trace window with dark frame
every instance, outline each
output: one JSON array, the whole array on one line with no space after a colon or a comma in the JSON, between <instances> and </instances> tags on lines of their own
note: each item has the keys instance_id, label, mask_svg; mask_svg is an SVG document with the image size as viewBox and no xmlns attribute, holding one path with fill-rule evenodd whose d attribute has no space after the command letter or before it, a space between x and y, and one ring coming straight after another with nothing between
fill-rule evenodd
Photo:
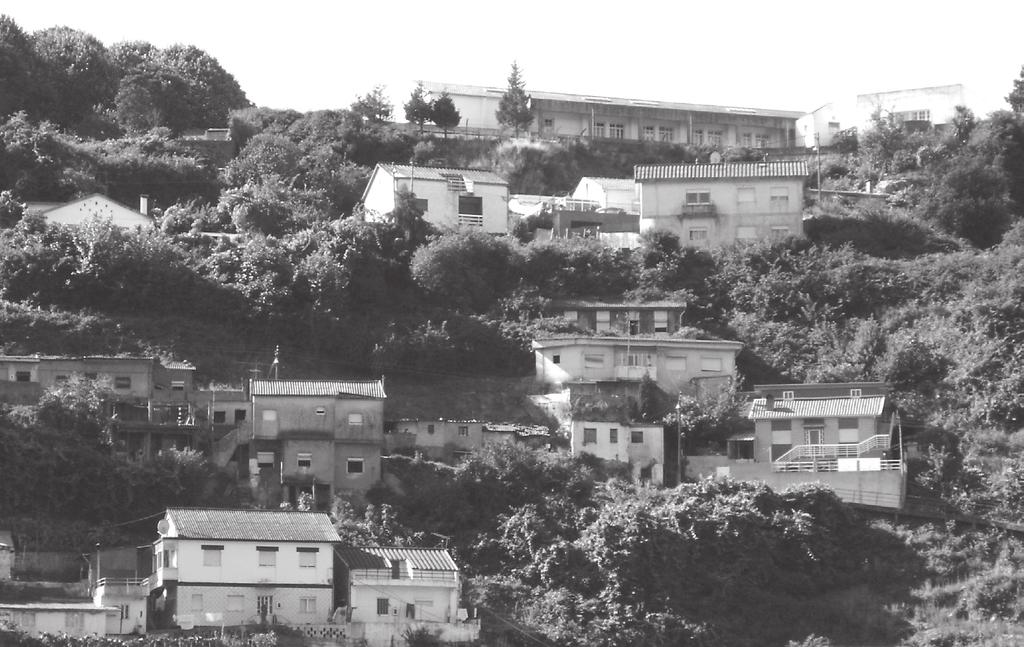
<instances>
[{"instance_id":1,"label":"window with dark frame","mask_svg":"<svg viewBox=\"0 0 1024 647\"><path fill-rule=\"evenodd\" d=\"M611 428L609 431L609 442L612 444L618 444L618 428Z\"/></svg>"},{"instance_id":2,"label":"window with dark frame","mask_svg":"<svg viewBox=\"0 0 1024 647\"><path fill-rule=\"evenodd\" d=\"M20 382L31 382L31 371L16 371L15 376L15 381Z\"/></svg>"},{"instance_id":3,"label":"window with dark frame","mask_svg":"<svg viewBox=\"0 0 1024 647\"><path fill-rule=\"evenodd\" d=\"M352 474L360 474L364 472L364 459L360 458L349 458L346 462L347 473Z\"/></svg>"},{"instance_id":4,"label":"window with dark frame","mask_svg":"<svg viewBox=\"0 0 1024 647\"><path fill-rule=\"evenodd\" d=\"M459 196L458 209L458 213L461 215L483 215L482 200L482 196L475 196L464 195Z\"/></svg>"},{"instance_id":5,"label":"window with dark frame","mask_svg":"<svg viewBox=\"0 0 1024 647\"><path fill-rule=\"evenodd\" d=\"M217 424L226 423L226 411L213 411L213 422Z\"/></svg>"},{"instance_id":6,"label":"window with dark frame","mask_svg":"<svg viewBox=\"0 0 1024 647\"><path fill-rule=\"evenodd\" d=\"M390 611L389 606L389 598L377 598L377 615L389 615Z\"/></svg>"},{"instance_id":7,"label":"window with dark frame","mask_svg":"<svg viewBox=\"0 0 1024 647\"><path fill-rule=\"evenodd\" d=\"M630 433L630 440L631 444L642 444L644 441L644 432L641 430L632 430Z\"/></svg>"},{"instance_id":8,"label":"window with dark frame","mask_svg":"<svg viewBox=\"0 0 1024 647\"><path fill-rule=\"evenodd\" d=\"M131 376L115 376L114 381L114 388L119 389L131 389Z\"/></svg>"},{"instance_id":9,"label":"window with dark frame","mask_svg":"<svg viewBox=\"0 0 1024 647\"><path fill-rule=\"evenodd\" d=\"M235 409L234 414L234 422L239 423L237 422L242 422L246 420L246 409Z\"/></svg>"},{"instance_id":10,"label":"window with dark frame","mask_svg":"<svg viewBox=\"0 0 1024 647\"><path fill-rule=\"evenodd\" d=\"M310 468L311 466L312 453L302 452L297 454L297 467L301 469L304 468Z\"/></svg>"},{"instance_id":11,"label":"window with dark frame","mask_svg":"<svg viewBox=\"0 0 1024 647\"><path fill-rule=\"evenodd\" d=\"M583 428L583 445L593 444L597 443L597 428Z\"/></svg>"}]
</instances>

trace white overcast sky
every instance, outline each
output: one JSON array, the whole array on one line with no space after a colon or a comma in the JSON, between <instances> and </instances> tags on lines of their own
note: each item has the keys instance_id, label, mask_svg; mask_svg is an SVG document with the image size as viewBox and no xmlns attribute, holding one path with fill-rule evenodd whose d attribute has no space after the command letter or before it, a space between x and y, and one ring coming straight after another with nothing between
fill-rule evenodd
<instances>
[{"instance_id":1,"label":"white overcast sky","mask_svg":"<svg viewBox=\"0 0 1024 647\"><path fill-rule=\"evenodd\" d=\"M240 2L221 0L144 3L115 0L74 1L4 0L0 8L28 32L61 24L90 33L107 45L126 40L146 40L159 47L180 43L196 45L216 57L256 105L305 111L345 107L376 84L385 84L397 107L405 101L416 80L504 87L512 60L518 61L529 89L672 101L806 111L862 93L960 83L965 85L968 105L980 115L1007 107L1003 99L1024 64L1024 3L1019 0L928 1L880 0L817 2L807 0L717 1L696 0L608 2L441 0Z\"/></svg>"}]
</instances>

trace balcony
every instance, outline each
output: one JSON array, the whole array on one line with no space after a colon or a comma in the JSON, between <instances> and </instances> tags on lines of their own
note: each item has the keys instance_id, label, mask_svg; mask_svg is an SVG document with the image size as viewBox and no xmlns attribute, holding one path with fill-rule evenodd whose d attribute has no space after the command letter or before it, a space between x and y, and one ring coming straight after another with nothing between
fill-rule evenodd
<instances>
[{"instance_id":1,"label":"balcony","mask_svg":"<svg viewBox=\"0 0 1024 647\"><path fill-rule=\"evenodd\" d=\"M160 567L146 579L149 591L166 586L167 582L176 582L178 578L177 567Z\"/></svg>"},{"instance_id":2,"label":"balcony","mask_svg":"<svg viewBox=\"0 0 1024 647\"><path fill-rule=\"evenodd\" d=\"M106 596L133 597L143 598L150 592L150 578L101 578L95 583L94 598L101 600Z\"/></svg>"},{"instance_id":3,"label":"balcony","mask_svg":"<svg viewBox=\"0 0 1024 647\"><path fill-rule=\"evenodd\" d=\"M681 218L687 218L706 217L717 218L717 207L712 203L700 203L698 204L683 204L679 216Z\"/></svg>"},{"instance_id":4,"label":"balcony","mask_svg":"<svg viewBox=\"0 0 1024 647\"><path fill-rule=\"evenodd\" d=\"M640 366L618 365L614 367L614 377L618 380L627 380L636 381L641 380L646 374L653 380L657 380L657 369L653 366Z\"/></svg>"}]
</instances>

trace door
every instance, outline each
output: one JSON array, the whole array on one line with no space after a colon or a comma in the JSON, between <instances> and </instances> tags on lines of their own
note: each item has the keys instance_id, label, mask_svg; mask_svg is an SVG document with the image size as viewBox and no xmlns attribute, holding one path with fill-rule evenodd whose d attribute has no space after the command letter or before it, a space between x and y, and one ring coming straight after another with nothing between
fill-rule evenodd
<instances>
[{"instance_id":1,"label":"door","mask_svg":"<svg viewBox=\"0 0 1024 647\"><path fill-rule=\"evenodd\" d=\"M273 611L273 595L261 595L257 597L257 615L259 616L261 624L267 624L268 620L272 615Z\"/></svg>"}]
</instances>

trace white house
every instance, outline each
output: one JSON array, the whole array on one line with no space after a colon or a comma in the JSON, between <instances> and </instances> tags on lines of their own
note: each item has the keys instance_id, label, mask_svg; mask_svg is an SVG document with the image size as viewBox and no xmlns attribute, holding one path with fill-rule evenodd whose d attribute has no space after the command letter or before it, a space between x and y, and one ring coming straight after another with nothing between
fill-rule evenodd
<instances>
[{"instance_id":1,"label":"white house","mask_svg":"<svg viewBox=\"0 0 1024 647\"><path fill-rule=\"evenodd\" d=\"M648 424L620 419L608 419L604 416L590 416L583 418L573 417L571 428L571 450L574 455L585 453L610 461L625 462L629 464L635 481L648 481L656 485L663 485L665 456L664 428L661 424Z\"/></svg>"},{"instance_id":2,"label":"white house","mask_svg":"<svg viewBox=\"0 0 1024 647\"><path fill-rule=\"evenodd\" d=\"M154 223L148 212L148 196L140 196L140 210L135 210L102 194L97 193L64 203L28 203L26 212L42 214L49 224L58 224L79 225L91 219L109 220L119 227L130 229L136 227L151 228Z\"/></svg>"},{"instance_id":3,"label":"white house","mask_svg":"<svg viewBox=\"0 0 1024 647\"><path fill-rule=\"evenodd\" d=\"M364 637L370 645L395 645L406 629L423 627L438 633L443 642L467 642L476 640L479 635L479 625L467 619L466 610L459 607L461 588L461 573L445 549L390 547L346 547L336 551L345 571L338 576L344 582L347 593L347 615L351 637Z\"/></svg>"},{"instance_id":4,"label":"white house","mask_svg":"<svg viewBox=\"0 0 1024 647\"><path fill-rule=\"evenodd\" d=\"M697 247L708 247L792 236L802 236L803 184L808 175L806 161L699 164L641 165L635 167L635 177L639 186L640 206L640 232L655 229L670 231L678 235L682 244Z\"/></svg>"},{"instance_id":5,"label":"white house","mask_svg":"<svg viewBox=\"0 0 1024 647\"><path fill-rule=\"evenodd\" d=\"M115 619L121 611L116 607L106 607L83 602L35 602L31 603L0 603L0 621L8 623L31 636L43 633L56 634L66 634L79 637L92 636L103 636L107 634L108 617Z\"/></svg>"},{"instance_id":6,"label":"white house","mask_svg":"<svg viewBox=\"0 0 1024 647\"><path fill-rule=\"evenodd\" d=\"M582 177L572 195L572 199L589 202L596 202L601 208L612 209L620 209L629 213L637 213L639 205L636 193L636 181L632 178Z\"/></svg>"},{"instance_id":7,"label":"white house","mask_svg":"<svg viewBox=\"0 0 1024 647\"><path fill-rule=\"evenodd\" d=\"M445 168L378 163L372 173L362 198L367 221L382 221L395 207L399 191L408 191L414 195L418 205L423 211L425 220L442 229L476 229L495 234L507 234L510 229L508 183L494 172L484 170Z\"/></svg>"},{"instance_id":8,"label":"white house","mask_svg":"<svg viewBox=\"0 0 1024 647\"><path fill-rule=\"evenodd\" d=\"M234 510L170 508L157 526L161 537L154 542L153 573L148 579L151 628L234 625L254 622L295 625L326 623L333 612L333 547L341 540L326 513L273 510Z\"/></svg>"}]
</instances>

